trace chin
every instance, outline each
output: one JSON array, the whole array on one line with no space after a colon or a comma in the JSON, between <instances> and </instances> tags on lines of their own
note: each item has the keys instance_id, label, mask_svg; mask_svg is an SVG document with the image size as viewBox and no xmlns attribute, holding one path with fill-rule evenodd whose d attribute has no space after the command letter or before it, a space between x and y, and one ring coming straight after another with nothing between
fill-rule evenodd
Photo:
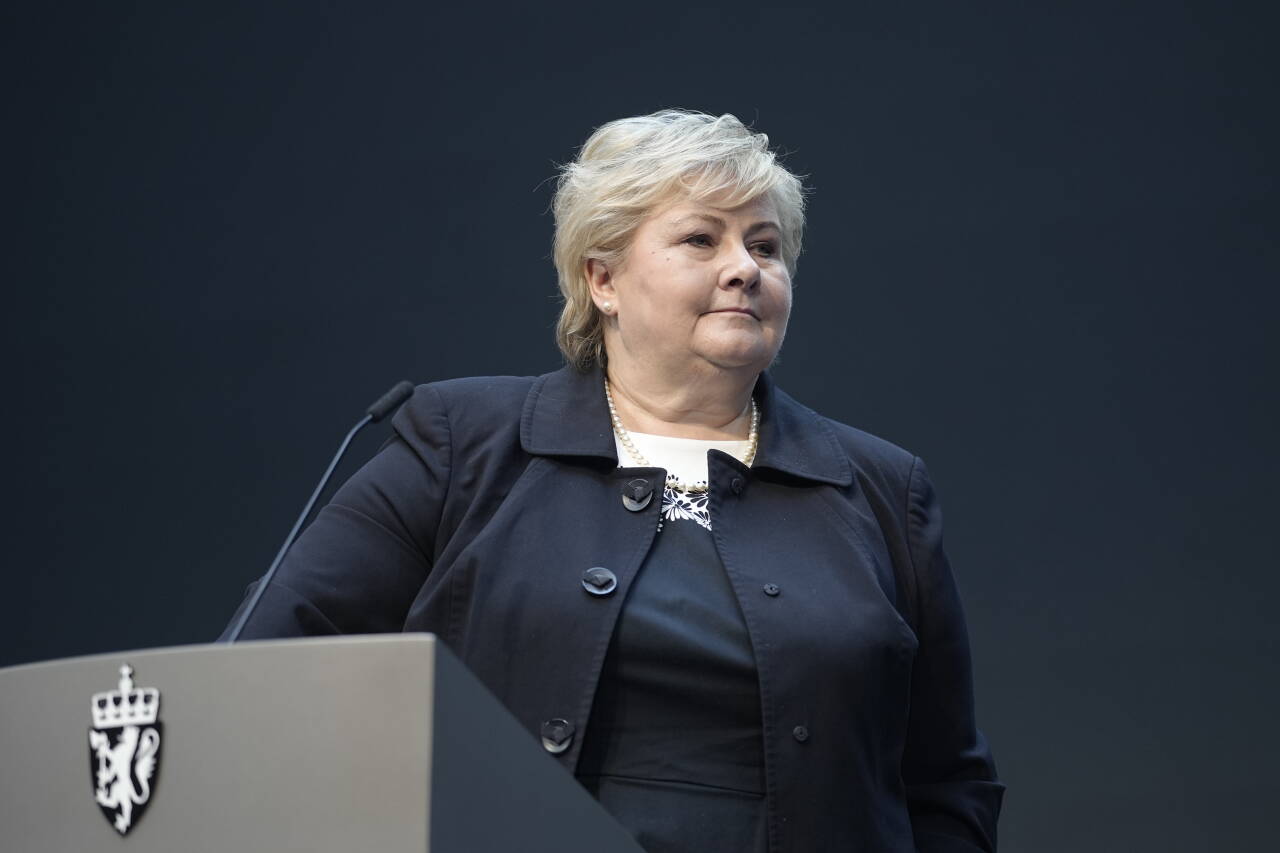
<instances>
[{"instance_id":1,"label":"chin","mask_svg":"<svg viewBox=\"0 0 1280 853\"><path fill-rule=\"evenodd\" d=\"M751 368L758 372L763 370L771 364L777 354L775 349L764 347L756 348L729 348L702 354L706 360L717 367L727 370L738 370Z\"/></svg>"},{"instance_id":2,"label":"chin","mask_svg":"<svg viewBox=\"0 0 1280 853\"><path fill-rule=\"evenodd\" d=\"M778 346L773 346L767 338L758 334L740 335L719 335L711 339L702 341L703 345L697 348L696 352L708 362L722 369L729 370L740 370L751 368L758 372L768 367L777 355Z\"/></svg>"}]
</instances>

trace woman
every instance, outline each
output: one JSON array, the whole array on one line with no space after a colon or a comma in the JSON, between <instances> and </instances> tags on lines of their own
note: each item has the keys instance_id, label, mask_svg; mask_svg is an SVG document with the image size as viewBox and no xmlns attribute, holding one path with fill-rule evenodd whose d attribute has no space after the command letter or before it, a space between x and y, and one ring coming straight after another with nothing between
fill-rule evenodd
<instances>
[{"instance_id":1,"label":"woman","mask_svg":"<svg viewBox=\"0 0 1280 853\"><path fill-rule=\"evenodd\" d=\"M554 755L651 851L993 851L1002 787L974 719L967 637L956 588L941 546L940 514L920 459L886 442L817 415L775 388L766 372L785 336L803 220L801 183L774 160L766 139L730 117L667 110L601 126L563 172L557 192L555 258L565 303L557 334L569 366L547 376L462 379L423 385L394 419L395 437L335 495L296 545L246 630L246 637L415 630L436 632Z\"/></svg>"}]
</instances>

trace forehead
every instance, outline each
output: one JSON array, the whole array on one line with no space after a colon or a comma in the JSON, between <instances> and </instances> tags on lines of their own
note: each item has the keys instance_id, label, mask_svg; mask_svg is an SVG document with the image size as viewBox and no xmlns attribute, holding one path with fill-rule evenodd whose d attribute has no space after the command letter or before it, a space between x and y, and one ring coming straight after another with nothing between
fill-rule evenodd
<instances>
[{"instance_id":1,"label":"forehead","mask_svg":"<svg viewBox=\"0 0 1280 853\"><path fill-rule=\"evenodd\" d=\"M778 218L775 204L766 194L733 207L715 205L715 199L699 200L685 198L676 200L656 209L648 219L655 224L672 227L689 223L717 219L733 225L749 226L761 222L777 222Z\"/></svg>"}]
</instances>

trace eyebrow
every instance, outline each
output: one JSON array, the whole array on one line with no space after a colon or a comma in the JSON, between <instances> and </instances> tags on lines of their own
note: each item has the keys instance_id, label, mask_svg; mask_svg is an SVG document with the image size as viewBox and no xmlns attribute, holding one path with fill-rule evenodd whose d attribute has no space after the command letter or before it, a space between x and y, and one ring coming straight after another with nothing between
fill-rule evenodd
<instances>
[{"instance_id":1,"label":"eyebrow","mask_svg":"<svg viewBox=\"0 0 1280 853\"><path fill-rule=\"evenodd\" d=\"M711 223L723 230L727 227L727 223L721 218L710 214L694 213L679 218L671 223L672 227L677 229L685 225L691 220L701 220ZM748 235L770 228L781 231L780 225L770 220L765 220L754 223L744 232Z\"/></svg>"}]
</instances>

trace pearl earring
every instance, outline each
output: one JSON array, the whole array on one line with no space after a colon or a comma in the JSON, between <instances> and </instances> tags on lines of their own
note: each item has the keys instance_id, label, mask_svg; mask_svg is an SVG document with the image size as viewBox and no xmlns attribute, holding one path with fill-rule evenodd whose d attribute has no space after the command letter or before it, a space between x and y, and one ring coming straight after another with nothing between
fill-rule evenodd
<instances>
[{"instance_id":1,"label":"pearl earring","mask_svg":"<svg viewBox=\"0 0 1280 853\"><path fill-rule=\"evenodd\" d=\"M601 309L607 313L612 311L613 307L612 303L609 301L602 302Z\"/></svg>"}]
</instances>

